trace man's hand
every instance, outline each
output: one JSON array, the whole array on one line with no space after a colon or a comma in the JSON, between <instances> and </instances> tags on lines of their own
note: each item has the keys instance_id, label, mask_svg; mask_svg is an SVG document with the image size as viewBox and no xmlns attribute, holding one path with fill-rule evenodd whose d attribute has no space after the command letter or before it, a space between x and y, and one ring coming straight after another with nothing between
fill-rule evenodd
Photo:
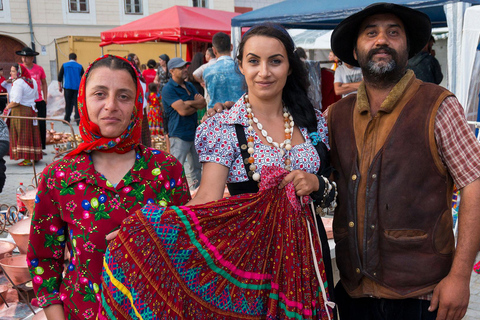
<instances>
[{"instance_id":1,"label":"man's hand","mask_svg":"<svg viewBox=\"0 0 480 320\"><path fill-rule=\"evenodd\" d=\"M227 101L223 103L218 102L215 104L213 108L209 108L203 117L202 116L201 122L205 121L208 118L218 113L222 113L225 110L227 110L231 108L235 103L236 102L231 101Z\"/></svg>"},{"instance_id":2,"label":"man's hand","mask_svg":"<svg viewBox=\"0 0 480 320\"><path fill-rule=\"evenodd\" d=\"M285 187L288 183L293 182L295 190L297 196L304 196L309 195L313 192L319 190L319 185L318 178L313 174L300 170L294 170L288 174L281 182L278 187L281 188Z\"/></svg>"},{"instance_id":3,"label":"man's hand","mask_svg":"<svg viewBox=\"0 0 480 320\"><path fill-rule=\"evenodd\" d=\"M466 313L469 301L470 294L469 287L469 278L449 274L449 275L442 280L435 288L429 309L429 311L435 311L438 307L437 320L461 320Z\"/></svg>"},{"instance_id":4,"label":"man's hand","mask_svg":"<svg viewBox=\"0 0 480 320\"><path fill-rule=\"evenodd\" d=\"M63 89L61 84L59 82L59 91L61 94Z\"/></svg>"}]
</instances>

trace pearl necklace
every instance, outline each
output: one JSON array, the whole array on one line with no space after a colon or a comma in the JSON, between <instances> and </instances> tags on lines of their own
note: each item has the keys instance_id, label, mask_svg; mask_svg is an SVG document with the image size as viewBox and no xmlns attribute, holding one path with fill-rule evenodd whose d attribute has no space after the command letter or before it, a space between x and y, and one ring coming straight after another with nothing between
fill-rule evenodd
<instances>
[{"instance_id":1,"label":"pearl necklace","mask_svg":"<svg viewBox=\"0 0 480 320\"><path fill-rule=\"evenodd\" d=\"M248 159L249 169L253 173L251 178L255 181L260 181L260 174L256 171L258 167L254 164L255 160L253 156L255 152L254 145L254 136L253 138L254 130L253 125L254 123L267 141L275 147L279 149L282 157L286 154L288 154L284 162L286 170L291 171L291 161L288 156L289 152L292 148L291 141L294 129L294 123L293 118L284 105L283 108L283 112L285 132L285 140L281 143L276 142L269 136L267 131L263 127L263 126L254 115L248 99L248 95L245 93L244 100L246 106L248 122L249 125L247 129L250 135L247 139L248 152L250 156Z\"/></svg>"}]
</instances>

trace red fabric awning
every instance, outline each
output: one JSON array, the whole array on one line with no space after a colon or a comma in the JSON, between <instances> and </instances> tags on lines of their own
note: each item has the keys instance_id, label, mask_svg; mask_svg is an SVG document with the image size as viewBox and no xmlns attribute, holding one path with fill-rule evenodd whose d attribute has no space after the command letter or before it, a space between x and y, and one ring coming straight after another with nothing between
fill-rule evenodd
<instances>
[{"instance_id":1,"label":"red fabric awning","mask_svg":"<svg viewBox=\"0 0 480 320\"><path fill-rule=\"evenodd\" d=\"M104 46L112 44L125 44L138 43L152 41L168 41L182 43L192 41L211 42L213 35L218 32L231 33L231 19L240 13L194 7L174 6L169 8L132 22L101 33L101 41L100 46Z\"/></svg>"}]
</instances>

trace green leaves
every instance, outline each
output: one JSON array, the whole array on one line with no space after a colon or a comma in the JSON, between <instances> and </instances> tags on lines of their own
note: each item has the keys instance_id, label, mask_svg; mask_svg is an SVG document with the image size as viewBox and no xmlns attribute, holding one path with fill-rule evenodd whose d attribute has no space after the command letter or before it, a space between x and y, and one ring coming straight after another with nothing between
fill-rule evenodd
<instances>
[{"instance_id":1,"label":"green leaves","mask_svg":"<svg viewBox=\"0 0 480 320\"><path fill-rule=\"evenodd\" d=\"M102 219L108 219L110 218L109 213L108 214L105 210L106 208L104 203L100 204L97 210L93 212L95 216L95 221L98 221Z\"/></svg>"},{"instance_id":2,"label":"green leaves","mask_svg":"<svg viewBox=\"0 0 480 320\"><path fill-rule=\"evenodd\" d=\"M61 183L62 188L59 194L63 196L69 194L71 195L75 195L75 192L73 187L69 187L66 181L62 180Z\"/></svg>"}]
</instances>

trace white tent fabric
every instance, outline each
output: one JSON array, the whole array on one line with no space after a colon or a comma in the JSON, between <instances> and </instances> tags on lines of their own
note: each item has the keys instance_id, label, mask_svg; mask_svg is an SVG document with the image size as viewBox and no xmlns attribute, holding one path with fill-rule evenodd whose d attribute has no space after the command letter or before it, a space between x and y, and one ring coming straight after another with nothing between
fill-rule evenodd
<instances>
[{"instance_id":1,"label":"white tent fabric","mask_svg":"<svg viewBox=\"0 0 480 320\"><path fill-rule=\"evenodd\" d=\"M476 114L478 110L478 96L480 88L480 51L476 50L480 42L480 6L474 6L467 9L465 13L461 48L459 56L460 56L458 84L457 96L460 102L465 108L467 119L476 121Z\"/></svg>"},{"instance_id":2,"label":"white tent fabric","mask_svg":"<svg viewBox=\"0 0 480 320\"><path fill-rule=\"evenodd\" d=\"M445 15L446 15L449 32L448 41L448 55L449 59L448 68L448 89L457 95L458 92L458 83L457 79L459 75L460 52L462 37L462 30L465 10L471 6L471 3L461 2L449 3L444 6Z\"/></svg>"}]
</instances>

